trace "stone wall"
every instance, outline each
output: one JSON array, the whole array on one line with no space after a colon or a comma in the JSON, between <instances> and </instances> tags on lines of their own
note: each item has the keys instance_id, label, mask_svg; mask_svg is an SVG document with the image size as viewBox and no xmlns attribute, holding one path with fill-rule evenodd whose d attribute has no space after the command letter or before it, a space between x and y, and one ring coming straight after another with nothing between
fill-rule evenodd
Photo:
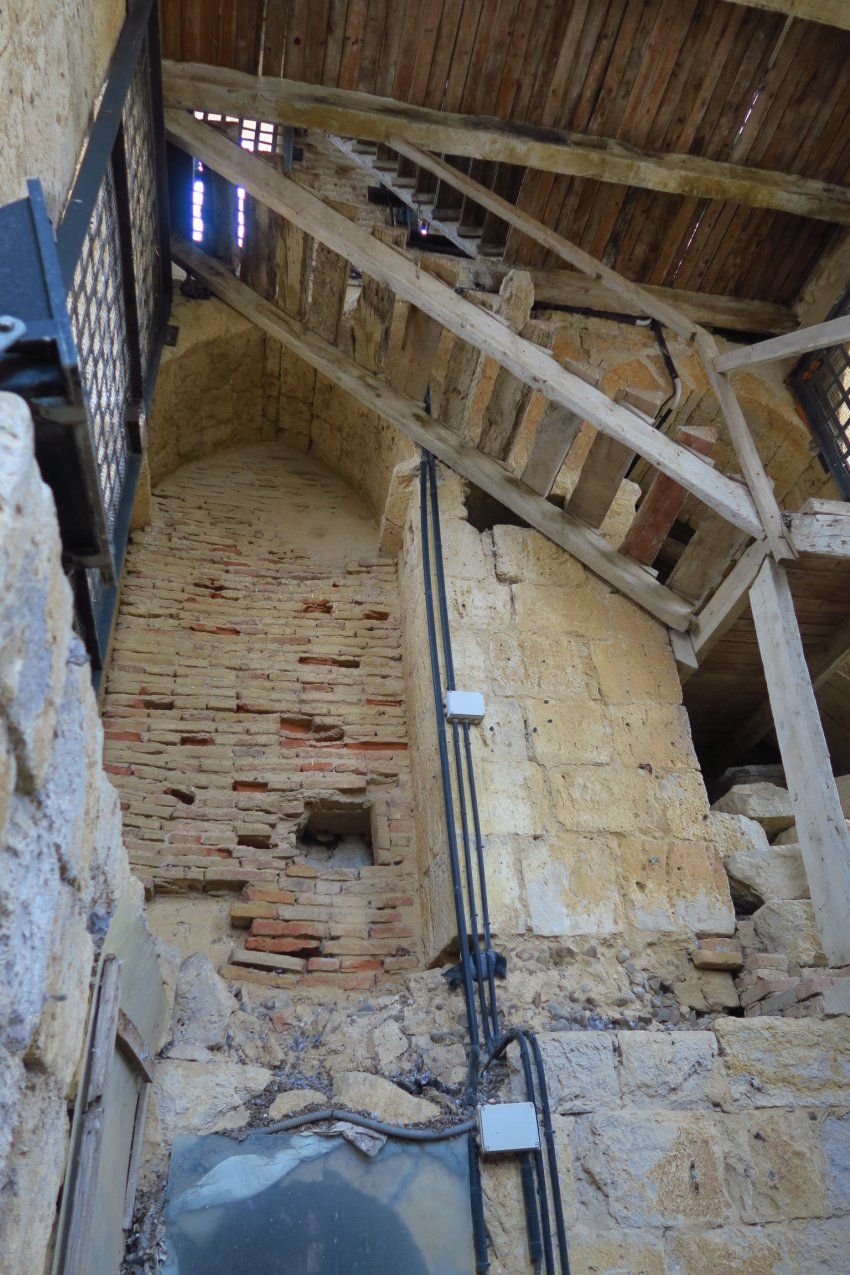
<instances>
[{"instance_id":1,"label":"stone wall","mask_svg":"<svg viewBox=\"0 0 850 1275\"><path fill-rule=\"evenodd\" d=\"M666 629L534 531L504 524L479 534L467 521L461 481L441 468L441 522L458 686L484 692L488 713L473 731L477 782L494 924L500 936L529 933L543 937L620 939L634 950L663 937L733 933L734 915ZM438 777L432 694L426 644L417 492L408 515L401 580L417 832L425 894L426 950L433 957L453 933Z\"/></svg>"},{"instance_id":2,"label":"stone wall","mask_svg":"<svg viewBox=\"0 0 850 1275\"><path fill-rule=\"evenodd\" d=\"M68 1103L73 1099L85 1032L97 937L103 934L118 897L130 884L117 797L101 768L101 731L85 650L71 631L71 594L62 570L54 504L34 460L32 423L24 402L6 393L0 396L0 838L4 847L0 867L0 1269L40 1275L49 1253L55 1206L64 1175L69 1129Z\"/></svg>"},{"instance_id":3,"label":"stone wall","mask_svg":"<svg viewBox=\"0 0 850 1275\"><path fill-rule=\"evenodd\" d=\"M285 983L303 975L310 983L355 988L417 965L419 947L395 563L377 557L377 530L362 502L316 462L277 444L257 444L183 467L159 486L153 496L150 528L132 535L104 703L107 767L121 793L132 863L156 893L246 891L232 909L236 961L249 979ZM305 845L311 815L330 845L335 825L349 823L370 847L369 862L346 864L320 845Z\"/></svg>"},{"instance_id":4,"label":"stone wall","mask_svg":"<svg viewBox=\"0 0 850 1275\"><path fill-rule=\"evenodd\" d=\"M264 397L263 382L266 338L261 330L215 299L192 300L177 292L175 296L169 321L178 328L176 344L163 350L151 412L147 425L146 450L153 487L182 464L243 443L260 441L264 436Z\"/></svg>"},{"instance_id":5,"label":"stone wall","mask_svg":"<svg viewBox=\"0 0 850 1275\"><path fill-rule=\"evenodd\" d=\"M6 0L0 11L0 82L3 86L3 120L0 171L0 204L26 195L26 179L39 178L43 185L49 214L55 223L63 209L89 124L125 14L125 3L115 0Z\"/></svg>"}]
</instances>

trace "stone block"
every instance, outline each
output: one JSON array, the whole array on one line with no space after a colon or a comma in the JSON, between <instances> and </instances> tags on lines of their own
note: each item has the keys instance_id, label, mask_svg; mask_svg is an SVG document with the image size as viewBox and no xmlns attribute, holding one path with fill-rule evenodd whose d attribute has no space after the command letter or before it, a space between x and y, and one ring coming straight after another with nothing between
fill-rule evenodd
<instances>
[{"instance_id":1,"label":"stone block","mask_svg":"<svg viewBox=\"0 0 850 1275\"><path fill-rule=\"evenodd\" d=\"M535 758L544 766L576 765L609 763L613 760L614 738L604 705L598 701L577 698L566 700L529 700L525 708L529 737Z\"/></svg>"},{"instance_id":2,"label":"stone block","mask_svg":"<svg viewBox=\"0 0 850 1275\"><path fill-rule=\"evenodd\" d=\"M822 1107L842 1104L850 1071L850 1040L841 1022L810 1019L767 1018L747 1019L720 1018L714 1026L723 1053L733 1106L748 1108L777 1107Z\"/></svg>"},{"instance_id":3,"label":"stone block","mask_svg":"<svg viewBox=\"0 0 850 1275\"><path fill-rule=\"evenodd\" d=\"M63 890L53 925L51 949L44 990L44 1007L34 1039L27 1053L28 1066L36 1066L52 1076L58 1092L66 1097L71 1097L76 1072L83 1048L90 997L90 983L94 958L94 946L86 925L87 917L80 903L66 886Z\"/></svg>"},{"instance_id":4,"label":"stone block","mask_svg":"<svg viewBox=\"0 0 850 1275\"><path fill-rule=\"evenodd\" d=\"M0 1212L0 1270L7 1272L41 1272L46 1269L54 1228L57 1202L64 1175L69 1126L66 1102L46 1076L31 1073L27 1077L26 1084L17 1113L12 1146L7 1162Z\"/></svg>"},{"instance_id":5,"label":"stone block","mask_svg":"<svg viewBox=\"0 0 850 1275\"><path fill-rule=\"evenodd\" d=\"M641 930L655 932L669 932L675 929L669 902L667 862L667 841L663 838L620 837L618 841L618 869L619 885L625 921Z\"/></svg>"},{"instance_id":6,"label":"stone block","mask_svg":"<svg viewBox=\"0 0 850 1275\"><path fill-rule=\"evenodd\" d=\"M513 836L489 836L484 839L484 855L488 900L492 929L499 935L523 932L527 924L527 918L520 865L522 860L527 839Z\"/></svg>"},{"instance_id":7,"label":"stone block","mask_svg":"<svg viewBox=\"0 0 850 1275\"><path fill-rule=\"evenodd\" d=\"M710 810L707 826L707 834L715 843L724 859L729 855L749 853L756 851L767 850L770 844L766 833L759 823L744 815L726 813L718 811L715 806Z\"/></svg>"},{"instance_id":8,"label":"stone block","mask_svg":"<svg viewBox=\"0 0 850 1275\"><path fill-rule=\"evenodd\" d=\"M0 1046L0 1184L6 1183L6 1168L15 1129L18 1119L25 1082L24 1066L21 1058Z\"/></svg>"},{"instance_id":9,"label":"stone block","mask_svg":"<svg viewBox=\"0 0 850 1275\"><path fill-rule=\"evenodd\" d=\"M846 977L835 980L830 987L823 989L823 1005L824 1013L829 1016L850 1015L850 977Z\"/></svg>"},{"instance_id":10,"label":"stone block","mask_svg":"<svg viewBox=\"0 0 850 1275\"><path fill-rule=\"evenodd\" d=\"M220 978L207 956L198 951L185 960L179 970L175 992L172 1022L172 1043L192 1042L212 1049L219 1048L225 1043L230 1017L237 1007L237 1002L224 980Z\"/></svg>"},{"instance_id":11,"label":"stone block","mask_svg":"<svg viewBox=\"0 0 850 1275\"><path fill-rule=\"evenodd\" d=\"M732 935L735 930L735 915L721 859L713 844L701 841L673 840L667 843L668 896L675 927L700 937L708 935Z\"/></svg>"},{"instance_id":12,"label":"stone block","mask_svg":"<svg viewBox=\"0 0 850 1275\"><path fill-rule=\"evenodd\" d=\"M696 768L697 764L686 710L680 705L645 703L608 706L607 711L614 751L623 763L650 767L656 772L681 771L687 768Z\"/></svg>"},{"instance_id":13,"label":"stone block","mask_svg":"<svg viewBox=\"0 0 850 1275\"><path fill-rule=\"evenodd\" d=\"M850 1114L846 1110L827 1115L821 1123L819 1131L819 1142L825 1177L825 1208L822 1202L819 1212L822 1215L830 1213L844 1215L850 1213Z\"/></svg>"},{"instance_id":14,"label":"stone block","mask_svg":"<svg viewBox=\"0 0 850 1275\"><path fill-rule=\"evenodd\" d=\"M610 1214L619 1225L644 1227L717 1226L731 1220L732 1208L726 1186L723 1153L716 1119L697 1111L623 1112L588 1117L572 1142L578 1166L603 1195Z\"/></svg>"},{"instance_id":15,"label":"stone block","mask_svg":"<svg viewBox=\"0 0 850 1275\"><path fill-rule=\"evenodd\" d=\"M787 790L771 783L736 784L715 802L712 809L722 813L743 815L758 822L770 840L794 824L794 813L790 795Z\"/></svg>"},{"instance_id":16,"label":"stone block","mask_svg":"<svg viewBox=\"0 0 850 1275\"><path fill-rule=\"evenodd\" d=\"M245 1101L262 1093L274 1076L265 1066L243 1065L228 1060L208 1059L201 1061L176 1060L165 1058L158 1062L155 1072L152 1095L152 1118L149 1122L145 1141L160 1154L169 1148L176 1134L205 1134L240 1123L237 1111Z\"/></svg>"},{"instance_id":17,"label":"stone block","mask_svg":"<svg viewBox=\"0 0 850 1275\"><path fill-rule=\"evenodd\" d=\"M346 1072L334 1077L334 1104L373 1116L390 1123L413 1125L427 1122L435 1119L442 1114L442 1109L429 1100L414 1096L382 1077L363 1072Z\"/></svg>"},{"instance_id":18,"label":"stone block","mask_svg":"<svg viewBox=\"0 0 850 1275\"><path fill-rule=\"evenodd\" d=\"M737 853L727 856L724 866L730 881L733 898L744 904L759 906L765 902L806 899L810 898L807 880L799 845L785 844L747 853Z\"/></svg>"},{"instance_id":19,"label":"stone block","mask_svg":"<svg viewBox=\"0 0 850 1275\"><path fill-rule=\"evenodd\" d=\"M528 922L534 933L551 937L585 934L600 936L614 932L622 928L617 882L616 844L612 839L600 836L561 833L557 836L526 841L521 858L521 868L528 910Z\"/></svg>"},{"instance_id":20,"label":"stone block","mask_svg":"<svg viewBox=\"0 0 850 1275\"><path fill-rule=\"evenodd\" d=\"M636 829L665 831L665 823L658 803L658 786L651 775L641 769L612 765L558 767L549 772L555 816L563 827L577 832L633 834Z\"/></svg>"},{"instance_id":21,"label":"stone block","mask_svg":"<svg viewBox=\"0 0 850 1275\"><path fill-rule=\"evenodd\" d=\"M610 1032L595 1032L569 1031L539 1037L552 1109L563 1116L598 1111L607 1111L621 1103L614 1050L615 1034ZM524 1076L518 1051L512 1049L510 1054L511 1094L514 1100L525 1100Z\"/></svg>"},{"instance_id":22,"label":"stone block","mask_svg":"<svg viewBox=\"0 0 850 1275\"><path fill-rule=\"evenodd\" d=\"M671 649L655 643L640 643L613 639L591 642L591 653L597 672L601 694L608 704L629 704L647 701L671 705L681 704L681 686Z\"/></svg>"},{"instance_id":23,"label":"stone block","mask_svg":"<svg viewBox=\"0 0 850 1275\"><path fill-rule=\"evenodd\" d=\"M667 1234L665 1248L670 1270L679 1275L705 1275L710 1271L712 1275L778 1275L779 1271L792 1269L786 1265L788 1236L767 1229L742 1226L690 1230L676 1227Z\"/></svg>"},{"instance_id":24,"label":"stone block","mask_svg":"<svg viewBox=\"0 0 850 1275\"><path fill-rule=\"evenodd\" d=\"M624 1102L636 1106L653 1106L667 1108L707 1106L721 1096L723 1085L722 1067L718 1062L716 1038L709 1032L658 1033L658 1032L618 1032L617 1037L622 1063L621 1076Z\"/></svg>"},{"instance_id":25,"label":"stone block","mask_svg":"<svg viewBox=\"0 0 850 1275\"><path fill-rule=\"evenodd\" d=\"M763 1111L749 1113L744 1123L739 1116L726 1116L724 1124L731 1153L728 1157L730 1190L743 1220L750 1225L777 1222L790 1218L820 1217L828 1214L825 1164L818 1124L809 1120L809 1113L803 1110Z\"/></svg>"},{"instance_id":26,"label":"stone block","mask_svg":"<svg viewBox=\"0 0 850 1275\"><path fill-rule=\"evenodd\" d=\"M777 901L766 903L754 913L752 918L756 935L766 950L788 954L791 962L801 965L826 965L826 958L823 952L812 903L805 900L791 901Z\"/></svg>"},{"instance_id":27,"label":"stone block","mask_svg":"<svg viewBox=\"0 0 850 1275\"><path fill-rule=\"evenodd\" d=\"M578 588L529 583L516 583L511 588L515 620L521 632L537 634L544 637L557 637L565 633L585 638L606 638L612 628L607 608L607 597L595 588L587 586Z\"/></svg>"},{"instance_id":28,"label":"stone block","mask_svg":"<svg viewBox=\"0 0 850 1275\"><path fill-rule=\"evenodd\" d=\"M578 588L584 585L588 575L582 565L568 553L534 530L507 525L497 525L492 532L497 578L508 583L524 582L573 588Z\"/></svg>"},{"instance_id":29,"label":"stone block","mask_svg":"<svg viewBox=\"0 0 850 1275\"><path fill-rule=\"evenodd\" d=\"M476 757L476 781L481 829L483 835L538 834L545 828L547 799L540 768L531 763L517 760L508 768L502 759L490 756Z\"/></svg>"},{"instance_id":30,"label":"stone block","mask_svg":"<svg viewBox=\"0 0 850 1275\"><path fill-rule=\"evenodd\" d=\"M268 1112L269 1118L274 1121L284 1119L291 1115L299 1114L307 1109L329 1105L330 1100L320 1091L309 1089L303 1089L291 1090L277 1095L270 1106Z\"/></svg>"}]
</instances>

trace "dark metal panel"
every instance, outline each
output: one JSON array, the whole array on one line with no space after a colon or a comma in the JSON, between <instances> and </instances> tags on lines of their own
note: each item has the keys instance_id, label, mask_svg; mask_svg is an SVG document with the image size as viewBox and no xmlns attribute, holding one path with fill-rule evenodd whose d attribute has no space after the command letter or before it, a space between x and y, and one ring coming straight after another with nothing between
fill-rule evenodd
<instances>
[{"instance_id":1,"label":"dark metal panel","mask_svg":"<svg viewBox=\"0 0 850 1275\"><path fill-rule=\"evenodd\" d=\"M121 33L111 62L104 94L89 136L86 148L57 236L60 264L67 287L71 287L75 268L84 244L88 228L100 190L104 170L108 162L119 128L126 99L146 35L153 0L135 0Z\"/></svg>"}]
</instances>

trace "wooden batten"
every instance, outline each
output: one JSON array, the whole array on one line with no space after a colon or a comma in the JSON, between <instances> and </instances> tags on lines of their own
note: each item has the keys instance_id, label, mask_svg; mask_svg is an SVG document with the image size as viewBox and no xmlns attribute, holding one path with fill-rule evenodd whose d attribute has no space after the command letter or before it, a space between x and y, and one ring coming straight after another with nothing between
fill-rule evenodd
<instances>
[{"instance_id":1,"label":"wooden batten","mask_svg":"<svg viewBox=\"0 0 850 1275\"><path fill-rule=\"evenodd\" d=\"M598 433L594 439L587 457L584 462L575 487L565 507L569 514L580 519L589 526L597 528L602 524L635 457L634 451L616 440Z\"/></svg>"},{"instance_id":2,"label":"wooden batten","mask_svg":"<svg viewBox=\"0 0 850 1275\"><path fill-rule=\"evenodd\" d=\"M522 476L523 485L544 496L548 496L554 486L569 451L576 439L583 423L580 417L557 404L548 403L537 429Z\"/></svg>"},{"instance_id":3,"label":"wooden batten","mask_svg":"<svg viewBox=\"0 0 850 1275\"><path fill-rule=\"evenodd\" d=\"M683 487L665 475L655 475L621 546L622 552L647 566L653 563L682 508L687 494ZM677 441L704 456L708 456L716 442L716 431L708 427L686 427L679 428L676 434Z\"/></svg>"},{"instance_id":4,"label":"wooden batten","mask_svg":"<svg viewBox=\"0 0 850 1275\"><path fill-rule=\"evenodd\" d=\"M651 574L615 550L596 533L527 488L495 460L482 454L437 420L427 415L417 403L354 362L299 322L282 313L188 243L176 240L173 246L175 258L210 287L214 294L259 326L357 400L392 423L413 442L432 451L442 461L516 513L530 525L573 554L582 563L670 627L683 631L689 627L692 611L685 602L656 581Z\"/></svg>"}]
</instances>

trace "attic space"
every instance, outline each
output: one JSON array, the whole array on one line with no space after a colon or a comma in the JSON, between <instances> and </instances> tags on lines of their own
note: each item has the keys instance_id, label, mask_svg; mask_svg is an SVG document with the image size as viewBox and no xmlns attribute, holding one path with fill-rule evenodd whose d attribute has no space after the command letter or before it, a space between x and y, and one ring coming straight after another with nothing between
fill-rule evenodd
<instances>
[{"instance_id":1,"label":"attic space","mask_svg":"<svg viewBox=\"0 0 850 1275\"><path fill-rule=\"evenodd\" d=\"M0 1271L53 1275L153 1275L283 1270L312 1275L847 1275L850 1215L850 9L837 0L29 0L6 7L0 62L0 836Z\"/></svg>"}]
</instances>

